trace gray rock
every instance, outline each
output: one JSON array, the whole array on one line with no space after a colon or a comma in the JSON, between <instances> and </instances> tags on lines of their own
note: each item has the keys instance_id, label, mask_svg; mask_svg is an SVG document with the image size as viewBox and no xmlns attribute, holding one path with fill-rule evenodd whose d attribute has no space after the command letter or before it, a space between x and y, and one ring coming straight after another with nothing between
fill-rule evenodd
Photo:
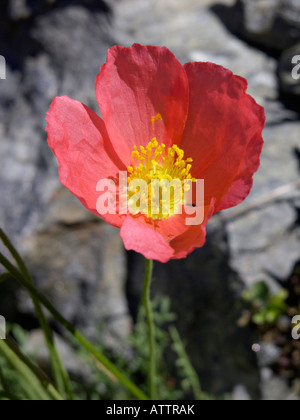
<instances>
[{"instance_id":1,"label":"gray rock","mask_svg":"<svg viewBox=\"0 0 300 420\"><path fill-rule=\"evenodd\" d=\"M62 226L58 225L49 230L31 235L23 239L22 245L26 252L26 259L30 262L29 267L34 274L36 283L40 290L48 296L62 314L88 336L94 339L99 339L102 330L101 337L107 345L119 345L129 335L131 326L125 296L125 284L126 274L124 253L118 231L105 224L96 220L89 223ZM23 309L29 311L29 300L23 300Z\"/></svg>"},{"instance_id":2,"label":"gray rock","mask_svg":"<svg viewBox=\"0 0 300 420\"><path fill-rule=\"evenodd\" d=\"M246 78L249 83L249 93L254 96L260 104L266 107L269 119L276 122L283 120L297 118L297 114L282 108L276 100L279 92L276 74L277 62L272 58L252 47L248 46L245 42L230 34L217 16L208 8L216 3L211 0L201 3L192 1L187 3L179 0L170 0L162 2L127 0L118 1L110 0L109 4L114 5L115 29L115 34L120 43L130 45L135 42L139 42L143 44L162 45L169 47L182 62L195 61L211 61L221 65ZM233 6L234 0L218 2L225 7Z\"/></svg>"},{"instance_id":3,"label":"gray rock","mask_svg":"<svg viewBox=\"0 0 300 420\"><path fill-rule=\"evenodd\" d=\"M106 59L107 50L113 43L110 34L109 22L107 16L102 13L95 13L79 5L67 7L63 9L56 9L39 18L35 26L32 30L32 34L33 38L42 44L45 52L51 59L51 64L55 69L57 77L59 81L59 94L67 95L81 101L99 112L95 97L94 88L94 84L95 78L99 71L100 66ZM42 79L40 86L44 86Z\"/></svg>"},{"instance_id":4,"label":"gray rock","mask_svg":"<svg viewBox=\"0 0 300 420\"><path fill-rule=\"evenodd\" d=\"M279 357L281 354L281 350L277 346L272 343L261 343L260 347L260 351L258 353L258 359L260 367L264 368L272 366L275 362L277 362Z\"/></svg>"},{"instance_id":5,"label":"gray rock","mask_svg":"<svg viewBox=\"0 0 300 420\"><path fill-rule=\"evenodd\" d=\"M91 368L79 357L75 353L71 346L63 339L59 335L55 334L55 341L56 347L64 365L68 371L71 378L88 384L88 380L92 373ZM28 335L24 344L24 349L27 355L34 359L42 369L50 375L51 373L49 354L45 341L43 333L41 330L33 330Z\"/></svg>"},{"instance_id":6,"label":"gray rock","mask_svg":"<svg viewBox=\"0 0 300 420\"><path fill-rule=\"evenodd\" d=\"M244 7L245 11L245 25L248 31L252 33L265 33L271 30L276 16L278 12L278 9L282 3L281 0L243 0Z\"/></svg>"},{"instance_id":7,"label":"gray rock","mask_svg":"<svg viewBox=\"0 0 300 420\"><path fill-rule=\"evenodd\" d=\"M7 59L7 81L0 80L0 162L1 194L0 221L22 251L38 285L64 314L88 335L95 338L99 336L98 325L105 324L105 342L122 349L121 344L132 328L127 305L134 314L139 298L144 268L140 258L130 255L129 262L128 302L125 291L126 273L125 254L117 231L101 222L83 208L59 183L56 162L46 143L44 116L55 95L68 95L83 102L97 110L94 89L94 79L106 57L107 48L115 43L129 45L134 42L168 46L183 63L191 60L214 61L249 79L249 92L267 109L267 127L264 134L266 141L260 171L256 174L253 192L244 205L215 217L209 226L207 245L184 261L175 261L167 265L156 264L154 294L170 295L178 320L178 326L206 390L219 394L232 391L233 395L259 397L259 366L250 346L257 340L248 329L240 330L236 323L241 313L235 304L242 291L256 281L265 279L276 289L274 278L286 279L299 255L299 226L296 209L300 201L299 189L291 188L288 193L274 200L273 193L279 187L293 183L299 178L299 163L293 150L299 147L299 115L286 108L278 99L280 89L276 78L277 60L239 39L225 28L220 18L225 18L224 11L229 12L229 21L238 25L233 31L266 47L280 50L295 43L299 36L298 2L246 1L246 29L241 30L243 18L238 9L232 9L235 0L219 0L223 9L216 9L214 0L195 1L191 0L108 0L115 18L103 13L103 3L95 0L41 1L12 0L0 2L0 49ZM27 297L19 291L9 290L10 302L17 302L17 313L6 305L8 301L1 293L1 307L15 320L19 313L32 315L32 308ZM277 385L277 377L265 378L260 386L264 398L277 399L283 382ZM290 398L291 391L285 387L284 398ZM254 205L263 198L264 205ZM283 63L290 59L283 56Z\"/></svg>"},{"instance_id":8,"label":"gray rock","mask_svg":"<svg viewBox=\"0 0 300 420\"><path fill-rule=\"evenodd\" d=\"M4 46L3 52L7 51L7 79L0 82L0 166L1 188L0 222L16 244L28 263L38 286L70 320L90 337L98 339L100 325L105 325L105 344L120 347L120 343L130 333L131 323L128 313L125 292L126 271L123 247L117 231L94 217L60 185L57 172L57 163L46 142L45 117L50 104L55 96L68 94L75 99L81 100L97 110L94 88L94 80L111 44L108 26L109 16L103 13L103 3L99 1L55 1L51 3L44 1L16 1L1 3L0 48ZM32 308L25 294L18 292L18 297L11 300L23 314L32 314ZM1 303L1 308L14 319L19 316ZM10 296L16 292L11 289Z\"/></svg>"},{"instance_id":9,"label":"gray rock","mask_svg":"<svg viewBox=\"0 0 300 420\"><path fill-rule=\"evenodd\" d=\"M27 1L25 0L12 0L8 2L8 13L12 20L16 21L20 19L28 18L31 14L31 10L29 6L27 5Z\"/></svg>"},{"instance_id":10,"label":"gray rock","mask_svg":"<svg viewBox=\"0 0 300 420\"><path fill-rule=\"evenodd\" d=\"M263 392L263 400L272 401L282 401L291 400L289 401L300 400L296 393L289 388L287 381L282 378L276 377L272 377L271 379L265 382L263 388L262 386Z\"/></svg>"},{"instance_id":11,"label":"gray rock","mask_svg":"<svg viewBox=\"0 0 300 420\"><path fill-rule=\"evenodd\" d=\"M300 194L299 188L292 185L299 178L298 165L294 150L299 144L300 122L293 122L267 127L264 133L265 143L261 161L261 168L255 176L254 188L251 195L239 208L226 211L221 214L227 221L228 235L232 267L237 271L248 286L258 281L266 280L274 289L279 285L275 282L273 278L287 279L291 272L296 260L300 257L298 252L300 236L299 226L295 223L297 219L296 207ZM265 206L259 206L247 213L247 209L258 198L265 198ZM290 185L286 194L275 198L273 193L277 188Z\"/></svg>"},{"instance_id":12,"label":"gray rock","mask_svg":"<svg viewBox=\"0 0 300 420\"><path fill-rule=\"evenodd\" d=\"M237 385L234 389L233 391L232 398L233 401L250 401L251 399L251 398L246 388L242 385Z\"/></svg>"},{"instance_id":13,"label":"gray rock","mask_svg":"<svg viewBox=\"0 0 300 420\"><path fill-rule=\"evenodd\" d=\"M300 6L298 0L242 0L244 7L244 21L246 36L250 39L266 47L278 50L283 50L291 46L300 39Z\"/></svg>"}]
</instances>

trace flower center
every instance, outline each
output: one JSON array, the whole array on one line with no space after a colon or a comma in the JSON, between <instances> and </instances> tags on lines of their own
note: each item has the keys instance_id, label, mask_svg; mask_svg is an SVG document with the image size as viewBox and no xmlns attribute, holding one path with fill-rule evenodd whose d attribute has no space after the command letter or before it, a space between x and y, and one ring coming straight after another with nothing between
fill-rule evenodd
<instances>
[{"instance_id":1,"label":"flower center","mask_svg":"<svg viewBox=\"0 0 300 420\"><path fill-rule=\"evenodd\" d=\"M128 204L130 209L133 214L141 213L152 219L157 220L167 219L171 216L180 212L179 209L184 203L184 193L190 189L190 184L186 181L196 182L190 173L192 158L184 159L184 151L175 145L167 149L165 144L159 145L157 139L153 138L146 147L140 146L139 148L135 146L132 153L132 165L127 168L129 174L128 179ZM144 185L143 192L141 185Z\"/></svg>"}]
</instances>

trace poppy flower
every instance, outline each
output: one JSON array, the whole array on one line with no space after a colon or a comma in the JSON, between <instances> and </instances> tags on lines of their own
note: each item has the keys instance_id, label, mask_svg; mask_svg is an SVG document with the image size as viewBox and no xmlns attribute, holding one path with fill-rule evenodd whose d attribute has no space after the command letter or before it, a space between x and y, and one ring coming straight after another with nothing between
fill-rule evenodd
<instances>
[{"instance_id":1,"label":"poppy flower","mask_svg":"<svg viewBox=\"0 0 300 420\"><path fill-rule=\"evenodd\" d=\"M102 67L95 83L96 95L102 118L82 103L66 97L55 98L47 115L48 143L58 160L60 180L82 203L88 210L98 215L97 206L99 195L97 185L100 179L118 180L119 171L125 172L129 182L140 177L147 182L151 179L179 179L181 183L192 178L204 180L204 221L199 225L187 225L185 212L179 214L171 213L167 216L159 210L155 215L150 212L134 213L128 210L127 214L104 214L100 216L108 223L119 228L126 249L139 252L147 258L164 262L185 257L195 249L204 245L208 220L217 212L238 205L248 196L253 184L253 176L259 167L261 150L263 145L262 132L265 122L265 111L246 93L247 81L220 66L211 63L195 62L182 65L166 47L143 46L136 44L129 48L115 46L108 51L107 61ZM120 190L117 196L120 201Z\"/></svg>"}]
</instances>

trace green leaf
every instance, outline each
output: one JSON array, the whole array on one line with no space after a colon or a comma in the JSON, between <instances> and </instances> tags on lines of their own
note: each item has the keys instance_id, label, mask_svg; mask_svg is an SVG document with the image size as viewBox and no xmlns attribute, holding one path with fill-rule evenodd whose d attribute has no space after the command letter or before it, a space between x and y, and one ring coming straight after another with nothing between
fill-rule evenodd
<instances>
[{"instance_id":1,"label":"green leaf","mask_svg":"<svg viewBox=\"0 0 300 420\"><path fill-rule=\"evenodd\" d=\"M81 334L59 313L45 296L41 293L29 282L22 275L5 257L4 255L0 253L0 262L24 288L38 300L40 304L44 306L52 315L55 319L58 322L68 331L69 331L76 341L92 355L96 360L104 365L107 370L111 373L136 397L141 400L148 400L149 398L133 383L111 362L101 353Z\"/></svg>"},{"instance_id":2,"label":"green leaf","mask_svg":"<svg viewBox=\"0 0 300 420\"><path fill-rule=\"evenodd\" d=\"M194 368L186 351L183 341L182 341L178 331L175 327L171 326L169 330L171 336L173 341L173 349L178 357L176 364L179 368L181 373L182 379L182 386L185 391L192 389L196 400L208 400L211 398L202 391L198 375Z\"/></svg>"},{"instance_id":3,"label":"green leaf","mask_svg":"<svg viewBox=\"0 0 300 420\"><path fill-rule=\"evenodd\" d=\"M252 316L252 320L255 324L260 326L265 324L266 322L266 309L264 308L256 313Z\"/></svg>"},{"instance_id":4,"label":"green leaf","mask_svg":"<svg viewBox=\"0 0 300 420\"><path fill-rule=\"evenodd\" d=\"M39 322L44 334L45 340L49 351L51 364L54 378L59 392L63 395L67 395L71 401L73 398L71 390L69 376L62 362L59 354L56 348L52 331L44 314L41 306L38 300L30 293ZM29 283L33 285L34 283L32 278L23 260L9 239L5 234L1 228L0 230L0 238L15 260L24 279Z\"/></svg>"},{"instance_id":5,"label":"green leaf","mask_svg":"<svg viewBox=\"0 0 300 420\"><path fill-rule=\"evenodd\" d=\"M259 301L263 302L267 302L269 300L270 296L270 291L268 285L264 282L258 282L252 286L250 290L248 290L243 293L243 297L246 301L251 302Z\"/></svg>"},{"instance_id":6,"label":"green leaf","mask_svg":"<svg viewBox=\"0 0 300 420\"><path fill-rule=\"evenodd\" d=\"M31 400L40 400L45 401L52 400L52 398L48 392L44 387L30 367L24 363L18 355L11 349L6 341L0 339L0 353L6 360L14 369L18 376L19 383L25 395ZM5 393L8 393L7 389Z\"/></svg>"},{"instance_id":7,"label":"green leaf","mask_svg":"<svg viewBox=\"0 0 300 420\"><path fill-rule=\"evenodd\" d=\"M281 312L281 311L274 309L270 309L268 310L267 310L265 319L266 321L266 323L272 324L276 322L282 313Z\"/></svg>"}]
</instances>

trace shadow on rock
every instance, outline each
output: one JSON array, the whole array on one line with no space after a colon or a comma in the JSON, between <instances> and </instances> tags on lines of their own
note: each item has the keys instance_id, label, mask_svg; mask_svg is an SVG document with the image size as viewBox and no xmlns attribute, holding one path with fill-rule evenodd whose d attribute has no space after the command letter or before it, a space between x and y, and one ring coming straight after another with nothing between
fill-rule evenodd
<instances>
[{"instance_id":1,"label":"shadow on rock","mask_svg":"<svg viewBox=\"0 0 300 420\"><path fill-rule=\"evenodd\" d=\"M218 395L223 395L239 388L245 388L252 398L257 398L259 394L259 375L254 354L251 348L256 339L248 329L241 329L236 325L241 313L237 305L237 297L242 287L239 278L229 267L223 250L224 238L219 234L214 233L208 237L206 245L196 251L185 260L172 261L167 264L155 263L153 291L155 295L169 296L172 303L172 310L177 314L177 326L184 340L188 345L187 349L193 363L200 375L200 380L205 391ZM134 253L129 253L129 276L127 288L129 303L132 314L136 316L142 288L144 268L144 261L142 257Z\"/></svg>"},{"instance_id":2,"label":"shadow on rock","mask_svg":"<svg viewBox=\"0 0 300 420\"><path fill-rule=\"evenodd\" d=\"M50 1L46 0L2 0L0 6L0 53L5 56L7 62L12 69L22 70L24 61L29 56L34 56L43 51L43 45L39 42L37 38L32 37L31 31L35 24L36 19L55 10L62 9L67 7L76 6L83 8L92 12L97 12L111 16L111 10L104 0L54 0Z\"/></svg>"},{"instance_id":3,"label":"shadow on rock","mask_svg":"<svg viewBox=\"0 0 300 420\"><path fill-rule=\"evenodd\" d=\"M296 55L300 55L300 5L292 0L281 2L274 0L267 2L263 2L259 0L237 0L234 6L227 6L219 4L212 6L211 9L218 17L231 33L253 46L278 59L278 64L277 75L281 102L289 109L296 111L300 114L300 77L293 77L293 67L292 60Z\"/></svg>"}]
</instances>

